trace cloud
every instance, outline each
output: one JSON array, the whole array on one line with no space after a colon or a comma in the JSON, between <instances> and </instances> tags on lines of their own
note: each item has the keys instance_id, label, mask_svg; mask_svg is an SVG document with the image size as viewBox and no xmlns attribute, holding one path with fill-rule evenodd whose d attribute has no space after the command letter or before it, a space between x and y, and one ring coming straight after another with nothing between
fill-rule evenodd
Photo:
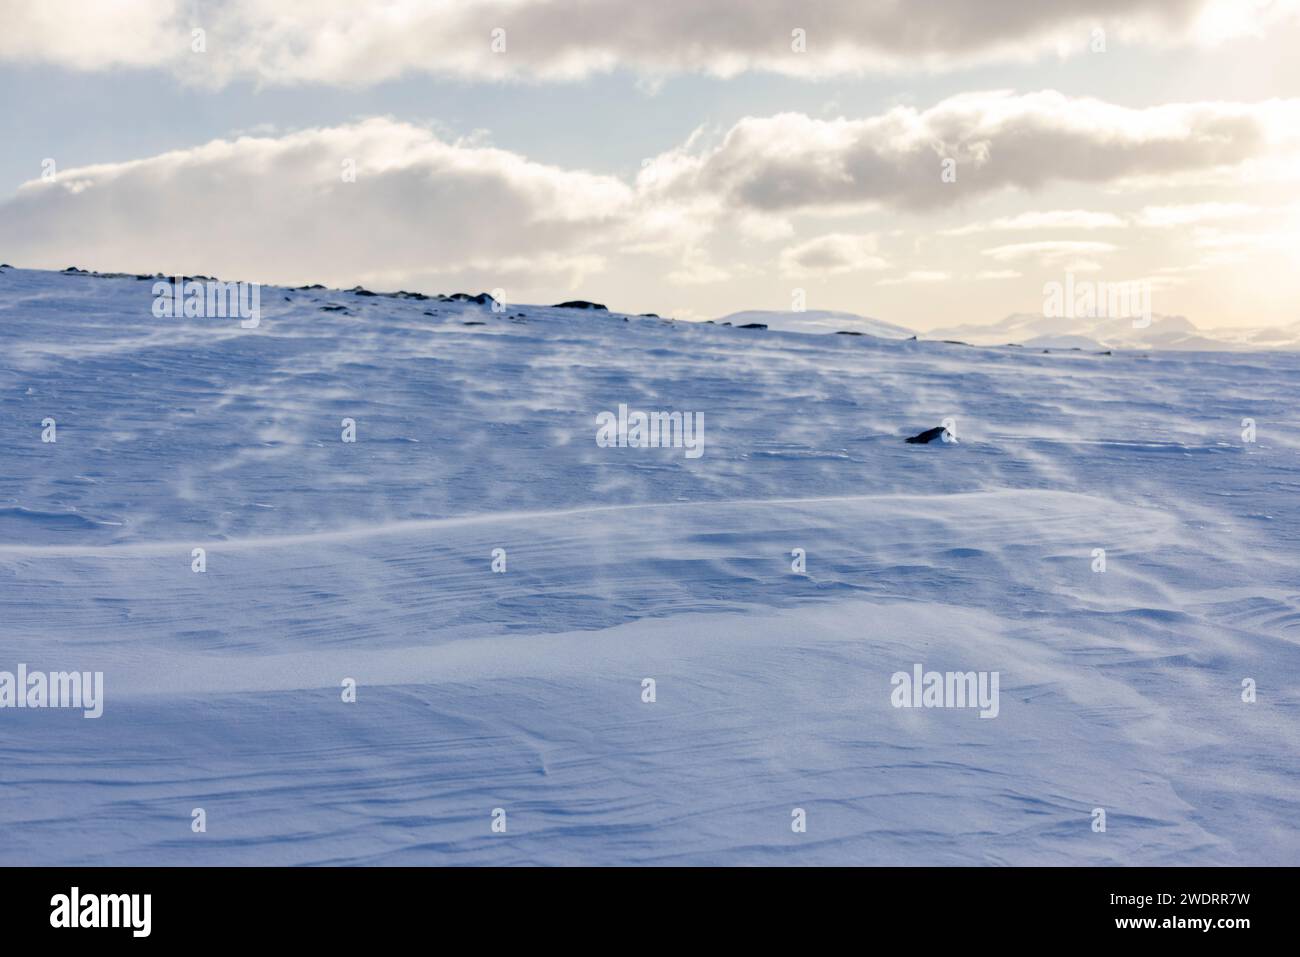
<instances>
[{"instance_id":1,"label":"cloud","mask_svg":"<svg viewBox=\"0 0 1300 957\"><path fill-rule=\"evenodd\" d=\"M1209 255L1200 260L1208 264L1221 264L1227 262L1247 261L1250 256L1263 253L1280 253L1292 259L1297 259L1296 237L1300 232L1300 216L1293 213L1289 222L1282 216L1278 217L1277 228L1250 231L1228 230L1213 226L1197 226L1192 229L1192 242L1198 248L1212 251Z\"/></svg>"},{"instance_id":2,"label":"cloud","mask_svg":"<svg viewBox=\"0 0 1300 957\"><path fill-rule=\"evenodd\" d=\"M685 250L680 267L668 273L665 280L676 285L702 285L726 281L732 277L731 273L713 263L704 249L692 247Z\"/></svg>"},{"instance_id":3,"label":"cloud","mask_svg":"<svg viewBox=\"0 0 1300 957\"><path fill-rule=\"evenodd\" d=\"M1034 189L1056 181L1106 184L1127 178L1229 167L1300 138L1300 99L1252 104L1217 102L1174 104L1138 109L1047 91L1022 95L998 91L957 95L923 111L901 106L868 118L824 120L797 113L739 120L714 146L702 146L702 137L653 159L642 174L643 185L665 196L705 195L723 206L772 214L799 210L838 212L885 207L926 211L1005 188ZM944 181L945 161L955 161L956 182Z\"/></svg>"},{"instance_id":4,"label":"cloud","mask_svg":"<svg viewBox=\"0 0 1300 957\"><path fill-rule=\"evenodd\" d=\"M384 118L273 135L244 135L135 160L61 170L53 182L29 181L0 206L0 248L22 265L213 274L247 280L402 286L445 291L450 286L546 290L608 272L642 276L659 265L663 281L689 286L738 281L772 262L787 276L830 276L891 268L878 249L875 222L827 232L817 220L879 209L931 214L968 195L1040 185L1055 178L1103 182L1164 168L1205 169L1268 151L1300 136L1298 101L1198 103L1135 109L1049 92L1019 96L1006 93L964 94L922 111L902 107L861 119L822 120L792 113L742 119L710 144L704 130L650 161L634 180L535 162L477 137L457 139L429 128ZM982 255L1018 268L1026 261L1091 270L1115 245L1066 239L989 246ZM1121 222L1113 214L1068 209L1024 212L949 232L1102 228ZM1148 207L1128 219L1145 223L1222 218L1241 204ZM958 184L941 182L938 159L947 154L960 156ZM937 272L933 260L900 264L918 275Z\"/></svg>"},{"instance_id":5,"label":"cloud","mask_svg":"<svg viewBox=\"0 0 1300 957\"><path fill-rule=\"evenodd\" d=\"M943 231L941 235L960 236L999 231L1030 231L1063 229L1088 230L1125 227L1126 221L1115 214L1082 210L1054 210L1050 211L1032 211Z\"/></svg>"},{"instance_id":6,"label":"cloud","mask_svg":"<svg viewBox=\"0 0 1300 957\"><path fill-rule=\"evenodd\" d=\"M949 281L951 277L950 273L944 271L926 270L913 270L899 277L879 280L875 285L882 286L939 283Z\"/></svg>"},{"instance_id":7,"label":"cloud","mask_svg":"<svg viewBox=\"0 0 1300 957\"><path fill-rule=\"evenodd\" d=\"M133 161L63 170L53 182L31 181L0 207L0 246L30 266L86 265L112 269L216 274L229 278L270 281L364 282L378 276L525 275L597 268L604 231L628 228L635 199L633 189L616 178L542 165L505 150L443 141L427 129L386 119L372 119L345 126L301 131L278 137L240 137ZM355 182L344 181L348 163L355 165Z\"/></svg>"},{"instance_id":8,"label":"cloud","mask_svg":"<svg viewBox=\"0 0 1300 957\"><path fill-rule=\"evenodd\" d=\"M1149 206L1144 208L1136 219L1141 226L1159 228L1166 228L1247 216L1257 213L1259 208L1248 204L1234 203L1205 202L1205 203L1165 206Z\"/></svg>"},{"instance_id":9,"label":"cloud","mask_svg":"<svg viewBox=\"0 0 1300 957\"><path fill-rule=\"evenodd\" d=\"M347 0L121 0L110 4L68 0L8 0L0 5L0 58L95 70L111 66L160 67L195 83L220 84L243 78L266 84L370 85L414 72L481 80L513 78L571 80L624 67L652 77L696 72L727 77L752 70L807 77L858 75L883 71L942 71L988 62L1024 62L1088 50L1095 29L1104 28L1108 42L1154 46L1201 45L1262 33L1297 16L1297 0L1246 3L1241 0L1058 0L1032 4L1019 0L930 0L901 6L896 0L828 0L815 4L791 0L664 0L634 4L621 0L431 0L427 2L357 3ZM193 52L191 29L205 29L206 53ZM802 53L793 35L803 30Z\"/></svg>"},{"instance_id":10,"label":"cloud","mask_svg":"<svg viewBox=\"0 0 1300 957\"><path fill-rule=\"evenodd\" d=\"M888 268L888 263L876 254L877 240L874 235L855 235L836 233L819 237L784 249L780 256L780 268L784 274L796 277L825 276L861 271L874 271Z\"/></svg>"},{"instance_id":11,"label":"cloud","mask_svg":"<svg viewBox=\"0 0 1300 957\"><path fill-rule=\"evenodd\" d=\"M1101 242L1077 241L1041 241L1002 245L982 250L983 254L1001 262L1015 262L1030 259L1044 265L1051 265L1082 256L1107 254L1118 250L1117 245ZM1096 266L1086 260L1080 260L1090 271Z\"/></svg>"},{"instance_id":12,"label":"cloud","mask_svg":"<svg viewBox=\"0 0 1300 957\"><path fill-rule=\"evenodd\" d=\"M38 4L19 0L0 0L0 61L48 63L67 68L90 71L119 66L176 68L181 49L190 50L191 26L183 21L181 5L173 0L118 0L114 2L86 3L79 0L44 0Z\"/></svg>"}]
</instances>

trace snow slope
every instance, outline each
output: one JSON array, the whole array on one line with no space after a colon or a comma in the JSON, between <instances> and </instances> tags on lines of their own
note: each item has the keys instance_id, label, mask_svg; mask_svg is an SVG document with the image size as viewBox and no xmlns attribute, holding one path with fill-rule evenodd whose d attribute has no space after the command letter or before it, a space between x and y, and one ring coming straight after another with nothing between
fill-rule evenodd
<instances>
[{"instance_id":1,"label":"snow slope","mask_svg":"<svg viewBox=\"0 0 1300 957\"><path fill-rule=\"evenodd\" d=\"M0 864L628 864L1300 864L1300 659L1298 354L1098 355L731 328L526 306L512 308L264 288L259 329L220 319L154 319L150 282L3 269L0 283L0 669L103 670L107 701L97 721L70 710L0 709ZM892 674L924 668L1000 672L1000 713L892 707ZM619 407L704 412L706 451L598 447L595 415ZM954 418L959 444L905 445L901 437ZM343 417L357 422L357 443L339 441ZM791 550L806 550L807 575L791 572ZM191 572L192 548L206 548L207 572ZM57 443L40 441L44 418L57 420ZM1242 678L1258 682L1258 701L1242 702ZM793 808L807 812L807 833L791 831ZM1242 442L1244 417L1257 421L1257 442ZM1092 572L1093 548L1106 549L1107 571ZM1106 833L1093 832L1093 808L1107 810ZM342 701L343 679L357 680L356 703ZM494 548L506 549L507 571L491 571ZM208 830L191 831L191 810L202 807ZM642 702L642 679L655 678L656 701Z\"/></svg>"},{"instance_id":2,"label":"snow slope","mask_svg":"<svg viewBox=\"0 0 1300 957\"><path fill-rule=\"evenodd\" d=\"M853 332L889 339L905 339L914 337L914 333L907 328L880 320L851 313L825 310L806 310L801 312L760 310L749 310L726 315L715 321L738 326L754 323L762 324L773 330L790 332L821 333Z\"/></svg>"}]
</instances>

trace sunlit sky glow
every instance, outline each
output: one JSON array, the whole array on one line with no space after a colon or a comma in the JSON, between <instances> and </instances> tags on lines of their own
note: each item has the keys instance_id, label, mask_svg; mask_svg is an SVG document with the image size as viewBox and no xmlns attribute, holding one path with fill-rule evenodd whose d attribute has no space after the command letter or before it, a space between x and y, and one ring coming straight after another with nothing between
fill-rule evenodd
<instances>
[{"instance_id":1,"label":"sunlit sky glow","mask_svg":"<svg viewBox=\"0 0 1300 957\"><path fill-rule=\"evenodd\" d=\"M794 289L805 290L808 308L854 311L921 330L1041 310L1044 284L1071 272L1103 281L1148 280L1156 313L1184 315L1202 327L1280 325L1300 318L1300 4L1291 0L1112 0L780 3L776 0L503 2L83 2L2 2L0 23L0 260L31 267L199 273L249 280L448 292L500 289L515 303L590 297L622 310L703 319L742 309L789 309ZM942 181L943 160L955 160L956 183Z\"/></svg>"}]
</instances>

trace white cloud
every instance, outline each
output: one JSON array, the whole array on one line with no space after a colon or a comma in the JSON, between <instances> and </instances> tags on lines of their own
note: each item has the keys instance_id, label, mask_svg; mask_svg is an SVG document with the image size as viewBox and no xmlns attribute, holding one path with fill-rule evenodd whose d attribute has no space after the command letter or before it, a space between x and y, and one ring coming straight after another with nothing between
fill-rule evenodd
<instances>
[{"instance_id":1,"label":"white cloud","mask_svg":"<svg viewBox=\"0 0 1300 957\"><path fill-rule=\"evenodd\" d=\"M803 210L835 212L884 206L917 210L931 209L1005 188L1033 189L1055 181L1108 183L1134 177L1189 171L1203 172L1234 165L1300 138L1300 99L1250 104L1216 102L1174 104L1138 109L1047 91L1023 95L999 91L954 96L924 111L902 106L869 118L824 120L797 113L739 120L714 147L702 147L698 139L653 159L641 176L645 186L665 196L705 196L727 207L775 213ZM941 179L944 160L956 160L956 183Z\"/></svg>"},{"instance_id":2,"label":"white cloud","mask_svg":"<svg viewBox=\"0 0 1300 957\"><path fill-rule=\"evenodd\" d=\"M1124 219L1112 213L1096 212L1084 210L1052 210L1048 211L1032 211L943 231L942 235L959 236L988 232L1068 229L1077 230L1089 230L1124 227L1126 223Z\"/></svg>"},{"instance_id":3,"label":"white cloud","mask_svg":"<svg viewBox=\"0 0 1300 957\"><path fill-rule=\"evenodd\" d=\"M879 280L875 285L882 286L937 283L950 281L951 276L948 272L931 270L912 270L902 276Z\"/></svg>"},{"instance_id":4,"label":"white cloud","mask_svg":"<svg viewBox=\"0 0 1300 957\"><path fill-rule=\"evenodd\" d=\"M695 247L685 250L680 267L670 272L666 277L668 282L678 285L702 285L726 281L731 278L731 273L713 263L705 250Z\"/></svg>"},{"instance_id":5,"label":"white cloud","mask_svg":"<svg viewBox=\"0 0 1300 957\"><path fill-rule=\"evenodd\" d=\"M961 95L922 111L901 107L873 117L827 121L796 114L742 119L710 147L699 133L651 161L634 181L539 163L475 137L456 141L425 127L379 117L343 126L216 141L137 160L61 170L55 182L31 181L0 206L0 249L21 265L196 273L260 281L380 284L444 290L452 286L540 288L621 270L618 280L700 285L739 282L776 266L787 276L831 276L893 268L878 248L877 233L892 224L859 221L831 232L816 217L842 217L880 208L935 213L961 197L1004 188L1030 188L1055 177L1101 181L1171 167L1197 170L1250 157L1300 134L1298 102L1199 103L1135 109L1048 92L1024 96L996 93ZM1072 238L988 246L982 279L1001 278L1031 262L1088 271L1118 246ZM1079 209L1027 210L950 233L1104 229L1123 222L1118 215ZM1251 207L1209 201L1185 206L1149 206L1123 214L1129 221L1151 224L1219 219ZM979 265L920 258L923 244L913 241L910 261L894 262L904 282L938 281L941 270L967 276ZM949 153L963 157L957 185L940 182L938 158ZM1239 255L1240 241L1201 236L1201 246L1220 257ZM356 182L344 182L343 163L355 162Z\"/></svg>"},{"instance_id":6,"label":"white cloud","mask_svg":"<svg viewBox=\"0 0 1300 957\"><path fill-rule=\"evenodd\" d=\"M827 0L817 4L788 0L663 0L644 4L621 0L441 0L359 3L349 0L143 0L88 3L83 0L5 0L0 5L0 58L51 63L87 71L116 65L161 67L194 82L219 84L242 78L273 84L322 83L347 86L369 85L416 71L477 80L516 77L566 80L625 67L653 77L686 72L729 76L752 70L799 76L855 75L878 71L935 71L994 61L1023 62L1085 51L1095 27L1104 25L1110 42L1159 46L1212 43L1258 34L1297 15L1297 0L1248 3L1241 0L1054 0L1050 4L1011 0L934 0L902 6L895 0ZM191 27L207 30L207 53L191 52ZM794 52L791 34L797 28L806 32L806 52ZM493 30L504 30L504 49L494 53Z\"/></svg>"},{"instance_id":7,"label":"white cloud","mask_svg":"<svg viewBox=\"0 0 1300 957\"><path fill-rule=\"evenodd\" d=\"M203 273L247 280L353 282L374 276L491 274L496 271L518 277L530 270L594 269L608 232L629 227L635 191L615 178L542 165L505 150L443 142L427 129L383 118L345 126L301 131L277 138L251 137L218 141L141 160L63 170L54 182L31 181L0 207L0 246L29 265L52 267L73 264L122 270ZM344 182L344 162L355 162L355 182Z\"/></svg>"},{"instance_id":8,"label":"white cloud","mask_svg":"<svg viewBox=\"0 0 1300 957\"><path fill-rule=\"evenodd\" d=\"M1063 267L1063 271L1067 273L1084 273L1101 271L1102 267L1101 264L1089 259L1075 259L1066 262Z\"/></svg>"},{"instance_id":9,"label":"white cloud","mask_svg":"<svg viewBox=\"0 0 1300 957\"><path fill-rule=\"evenodd\" d=\"M1045 265L1053 264L1081 256L1106 254L1116 251L1118 247L1110 243L1081 241L1039 241L1004 245L982 250L983 254L1002 262L1010 262L1031 259ZM1085 264L1085 268L1091 270L1096 266L1085 259L1076 262Z\"/></svg>"},{"instance_id":10,"label":"white cloud","mask_svg":"<svg viewBox=\"0 0 1300 957\"><path fill-rule=\"evenodd\" d=\"M1300 232L1300 220L1281 229L1259 230L1249 232L1226 230L1215 227L1196 227L1193 231L1193 243L1199 248L1228 252L1284 252L1295 258L1297 254L1297 236Z\"/></svg>"},{"instance_id":11,"label":"white cloud","mask_svg":"<svg viewBox=\"0 0 1300 957\"><path fill-rule=\"evenodd\" d=\"M888 268L888 263L876 254L878 241L874 235L856 235L837 233L818 237L787 248L781 252L780 267L784 274L796 277L833 275L861 271L875 271Z\"/></svg>"},{"instance_id":12,"label":"white cloud","mask_svg":"<svg viewBox=\"0 0 1300 957\"><path fill-rule=\"evenodd\" d=\"M80 70L98 70L116 66L143 67L161 66L175 68L182 49L189 51L191 44L191 25L183 22L182 7L174 0L119 0L87 3L82 0L43 0L34 3L23 0L0 0L0 61L42 62Z\"/></svg>"},{"instance_id":13,"label":"white cloud","mask_svg":"<svg viewBox=\"0 0 1300 957\"><path fill-rule=\"evenodd\" d=\"M1258 211L1256 207L1248 204L1232 203L1207 202L1202 203L1166 206L1149 206L1144 208L1138 216L1138 224L1149 227L1166 228L1240 217L1251 215Z\"/></svg>"}]
</instances>

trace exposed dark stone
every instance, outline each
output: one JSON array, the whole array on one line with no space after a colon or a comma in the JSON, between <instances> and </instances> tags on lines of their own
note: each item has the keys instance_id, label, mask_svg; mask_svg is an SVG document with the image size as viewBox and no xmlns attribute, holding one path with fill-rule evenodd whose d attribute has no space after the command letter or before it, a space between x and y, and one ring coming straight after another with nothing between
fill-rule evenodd
<instances>
[{"instance_id":1,"label":"exposed dark stone","mask_svg":"<svg viewBox=\"0 0 1300 957\"><path fill-rule=\"evenodd\" d=\"M749 323L738 326L737 328L744 329L767 329L768 325L761 323Z\"/></svg>"},{"instance_id":2,"label":"exposed dark stone","mask_svg":"<svg viewBox=\"0 0 1300 957\"><path fill-rule=\"evenodd\" d=\"M376 293L366 289L358 285L349 290L346 290L346 292L365 297L373 297L379 295Z\"/></svg>"},{"instance_id":3,"label":"exposed dark stone","mask_svg":"<svg viewBox=\"0 0 1300 957\"><path fill-rule=\"evenodd\" d=\"M938 426L924 431L916 435L906 438L906 443L911 444L927 444L942 437L948 431L942 426Z\"/></svg>"},{"instance_id":4,"label":"exposed dark stone","mask_svg":"<svg viewBox=\"0 0 1300 957\"><path fill-rule=\"evenodd\" d=\"M69 269L62 272L69 274L76 274L89 276L93 278L108 279L147 279L151 277L139 276L134 274L118 272L107 272L103 273L95 271L77 270L73 266Z\"/></svg>"},{"instance_id":5,"label":"exposed dark stone","mask_svg":"<svg viewBox=\"0 0 1300 957\"><path fill-rule=\"evenodd\" d=\"M608 311L606 305L580 300L574 300L556 304L551 308L562 308L592 310Z\"/></svg>"},{"instance_id":6,"label":"exposed dark stone","mask_svg":"<svg viewBox=\"0 0 1300 957\"><path fill-rule=\"evenodd\" d=\"M466 326L482 326L486 324L481 321L464 321L462 324Z\"/></svg>"},{"instance_id":7,"label":"exposed dark stone","mask_svg":"<svg viewBox=\"0 0 1300 957\"><path fill-rule=\"evenodd\" d=\"M835 333L838 335L857 336L861 336L864 334L859 331L839 330Z\"/></svg>"},{"instance_id":8,"label":"exposed dark stone","mask_svg":"<svg viewBox=\"0 0 1300 957\"><path fill-rule=\"evenodd\" d=\"M337 304L331 304L319 307L321 311L334 312L340 312L350 314L345 306Z\"/></svg>"},{"instance_id":9,"label":"exposed dark stone","mask_svg":"<svg viewBox=\"0 0 1300 957\"><path fill-rule=\"evenodd\" d=\"M324 290L326 287L320 284L302 285L294 288L298 291Z\"/></svg>"}]
</instances>

